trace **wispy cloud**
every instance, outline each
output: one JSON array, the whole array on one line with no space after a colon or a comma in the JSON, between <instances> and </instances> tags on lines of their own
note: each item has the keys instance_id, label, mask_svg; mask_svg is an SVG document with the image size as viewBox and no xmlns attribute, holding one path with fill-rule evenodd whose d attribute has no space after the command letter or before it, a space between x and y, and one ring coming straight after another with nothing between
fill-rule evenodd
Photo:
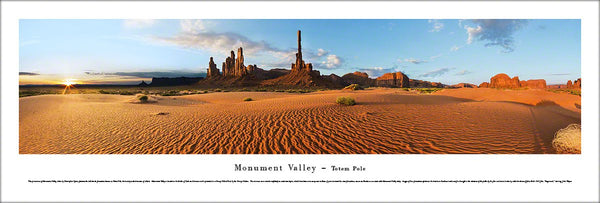
<instances>
[{"instance_id":1,"label":"wispy cloud","mask_svg":"<svg viewBox=\"0 0 600 203\"><path fill-rule=\"evenodd\" d=\"M207 74L204 73L198 72L174 71L170 71L160 72L155 71L151 72L93 72L88 71L84 72L85 75L98 76L127 76L139 78L165 77L203 77Z\"/></svg>"},{"instance_id":2,"label":"wispy cloud","mask_svg":"<svg viewBox=\"0 0 600 203\"><path fill-rule=\"evenodd\" d=\"M472 73L472 72L467 70L463 70L458 72L454 75L460 75L458 76L462 75L466 75Z\"/></svg>"},{"instance_id":3,"label":"wispy cloud","mask_svg":"<svg viewBox=\"0 0 600 203\"><path fill-rule=\"evenodd\" d=\"M30 72L19 72L19 75L30 76L40 75L41 74Z\"/></svg>"},{"instance_id":4,"label":"wispy cloud","mask_svg":"<svg viewBox=\"0 0 600 203\"><path fill-rule=\"evenodd\" d=\"M159 42L192 50L201 50L210 52L216 54L229 55L231 50L236 50L242 46L246 56L254 56L261 55L271 57L272 61L265 62L266 65L276 68L289 68L289 64L293 63L295 59L296 48L281 49L276 47L265 41L260 41L252 40L245 36L237 33L229 32L220 33L211 31L211 27L216 23L208 20L180 20L180 32L173 36L165 37L160 37L156 36L152 38ZM327 50L320 48L315 51L308 49L303 49L304 61L310 60L317 68L332 69L340 67L344 60L338 55L332 54Z\"/></svg>"},{"instance_id":5,"label":"wispy cloud","mask_svg":"<svg viewBox=\"0 0 600 203\"><path fill-rule=\"evenodd\" d=\"M438 68L440 69L433 70L420 75L422 77L435 77L440 76L445 74L453 68Z\"/></svg>"},{"instance_id":6,"label":"wispy cloud","mask_svg":"<svg viewBox=\"0 0 600 203\"><path fill-rule=\"evenodd\" d=\"M464 47L462 46L456 46L456 45L452 47L451 46L450 51L457 51L462 48Z\"/></svg>"},{"instance_id":7,"label":"wispy cloud","mask_svg":"<svg viewBox=\"0 0 600 203\"><path fill-rule=\"evenodd\" d=\"M499 46L503 48L503 52L507 53L514 51L514 43L513 34L522 28L527 25L527 20L509 19L477 19L469 21L474 25L472 27L467 25L463 26L466 30L468 35L467 44L470 44L475 41L482 41L487 42L485 45L486 47L491 46ZM458 22L462 24L461 20Z\"/></svg>"},{"instance_id":8,"label":"wispy cloud","mask_svg":"<svg viewBox=\"0 0 600 203\"><path fill-rule=\"evenodd\" d=\"M417 59L411 58L408 59L404 59L403 61L415 64L427 63L429 61ZM403 60L398 60L401 61Z\"/></svg>"},{"instance_id":9,"label":"wispy cloud","mask_svg":"<svg viewBox=\"0 0 600 203\"><path fill-rule=\"evenodd\" d=\"M362 68L358 71L365 72L370 76L368 77L374 78L378 77L386 73L394 72L397 71L393 68L374 67L373 67L368 67L370 68Z\"/></svg>"},{"instance_id":10,"label":"wispy cloud","mask_svg":"<svg viewBox=\"0 0 600 203\"><path fill-rule=\"evenodd\" d=\"M431 30L428 31L430 32L438 32L442 30L444 26L444 24L435 19L431 19L427 21L429 22L427 23L433 24L433 26Z\"/></svg>"},{"instance_id":11,"label":"wispy cloud","mask_svg":"<svg viewBox=\"0 0 600 203\"><path fill-rule=\"evenodd\" d=\"M136 29L147 28L153 26L156 22L156 20L152 19L125 19L127 20L123 20L123 26L126 28L132 29Z\"/></svg>"}]
</instances>

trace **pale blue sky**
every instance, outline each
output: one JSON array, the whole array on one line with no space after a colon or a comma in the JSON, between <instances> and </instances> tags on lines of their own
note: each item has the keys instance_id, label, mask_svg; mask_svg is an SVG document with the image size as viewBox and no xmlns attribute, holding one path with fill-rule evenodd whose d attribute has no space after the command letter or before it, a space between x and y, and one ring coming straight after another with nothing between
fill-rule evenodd
<instances>
[{"instance_id":1,"label":"pale blue sky","mask_svg":"<svg viewBox=\"0 0 600 203\"><path fill-rule=\"evenodd\" d=\"M213 56L219 68L230 51L240 46L244 47L246 64L256 64L262 69L281 68L290 68L296 47L296 30L302 30L302 42L305 61L310 62L323 74L334 73L338 75L356 71L364 71L374 78L385 72L403 71L411 78L453 84L464 82L480 84L499 72L525 79L546 79L549 84L563 83L581 77L581 37L580 20L462 20L452 19L430 20L426 19L392 20L170 20L45 20L20 20L20 71L34 74L21 73L20 84L51 83L69 78L84 83L135 83L153 76L197 76L206 71L209 57Z\"/></svg>"}]
</instances>

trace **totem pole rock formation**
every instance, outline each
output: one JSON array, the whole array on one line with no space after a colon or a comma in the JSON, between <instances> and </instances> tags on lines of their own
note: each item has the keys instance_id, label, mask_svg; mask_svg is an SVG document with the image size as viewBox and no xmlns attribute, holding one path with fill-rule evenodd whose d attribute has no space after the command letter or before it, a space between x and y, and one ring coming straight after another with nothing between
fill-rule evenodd
<instances>
[{"instance_id":1,"label":"totem pole rock formation","mask_svg":"<svg viewBox=\"0 0 600 203\"><path fill-rule=\"evenodd\" d=\"M302 31L298 30L297 35L298 48L298 52L296 54L296 59L295 64L292 64L291 67L291 71L294 72L302 72L300 71L312 72L312 64L310 63L305 64L305 63L302 58L301 41L301 32Z\"/></svg>"},{"instance_id":2,"label":"totem pole rock formation","mask_svg":"<svg viewBox=\"0 0 600 203\"><path fill-rule=\"evenodd\" d=\"M207 70L207 78L219 76L222 74L219 71L219 70L213 60L213 57L210 57L209 66L209 68Z\"/></svg>"}]
</instances>

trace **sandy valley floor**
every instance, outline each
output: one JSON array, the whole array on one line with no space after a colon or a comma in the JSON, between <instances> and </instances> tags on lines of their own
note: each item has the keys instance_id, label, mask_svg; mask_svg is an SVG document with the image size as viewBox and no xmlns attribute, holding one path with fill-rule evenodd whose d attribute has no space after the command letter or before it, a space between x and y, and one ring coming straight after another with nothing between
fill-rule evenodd
<instances>
[{"instance_id":1,"label":"sandy valley floor","mask_svg":"<svg viewBox=\"0 0 600 203\"><path fill-rule=\"evenodd\" d=\"M542 90L501 90L484 88L480 89L448 89L429 95L395 89L382 88L362 91L328 91L304 94L265 92L228 92L170 97L157 97L158 102L147 104L130 103L132 96L91 94L71 95L45 95L20 98L20 120L19 151L24 154L114 153L119 154L183 153L288 154L341 153L348 154L383 153L554 153L550 143L556 131L572 123L581 123L580 96L555 93ZM359 103L354 106L344 106L333 103L338 96L351 96ZM246 102L241 101L246 97L252 97L255 101Z\"/></svg>"}]
</instances>

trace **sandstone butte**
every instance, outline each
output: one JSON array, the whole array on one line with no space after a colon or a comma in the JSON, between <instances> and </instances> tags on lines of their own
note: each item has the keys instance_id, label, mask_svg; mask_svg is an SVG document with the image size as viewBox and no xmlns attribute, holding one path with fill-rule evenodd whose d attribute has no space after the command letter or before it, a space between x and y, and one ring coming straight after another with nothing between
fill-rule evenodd
<instances>
[{"instance_id":1,"label":"sandstone butte","mask_svg":"<svg viewBox=\"0 0 600 203\"><path fill-rule=\"evenodd\" d=\"M522 87L526 87L536 89L544 89L548 86L546 86L546 81L543 79L535 79L524 81L519 80L518 76L511 78L507 75L503 73L501 73L496 75L491 78L489 83L485 82L482 83L478 86L481 88L485 87L494 88L504 88L513 89Z\"/></svg>"},{"instance_id":2,"label":"sandstone butte","mask_svg":"<svg viewBox=\"0 0 600 203\"><path fill-rule=\"evenodd\" d=\"M397 72L393 73L386 73L376 79L376 84L377 86L388 87L409 87L409 79L406 75L401 72Z\"/></svg>"}]
</instances>

